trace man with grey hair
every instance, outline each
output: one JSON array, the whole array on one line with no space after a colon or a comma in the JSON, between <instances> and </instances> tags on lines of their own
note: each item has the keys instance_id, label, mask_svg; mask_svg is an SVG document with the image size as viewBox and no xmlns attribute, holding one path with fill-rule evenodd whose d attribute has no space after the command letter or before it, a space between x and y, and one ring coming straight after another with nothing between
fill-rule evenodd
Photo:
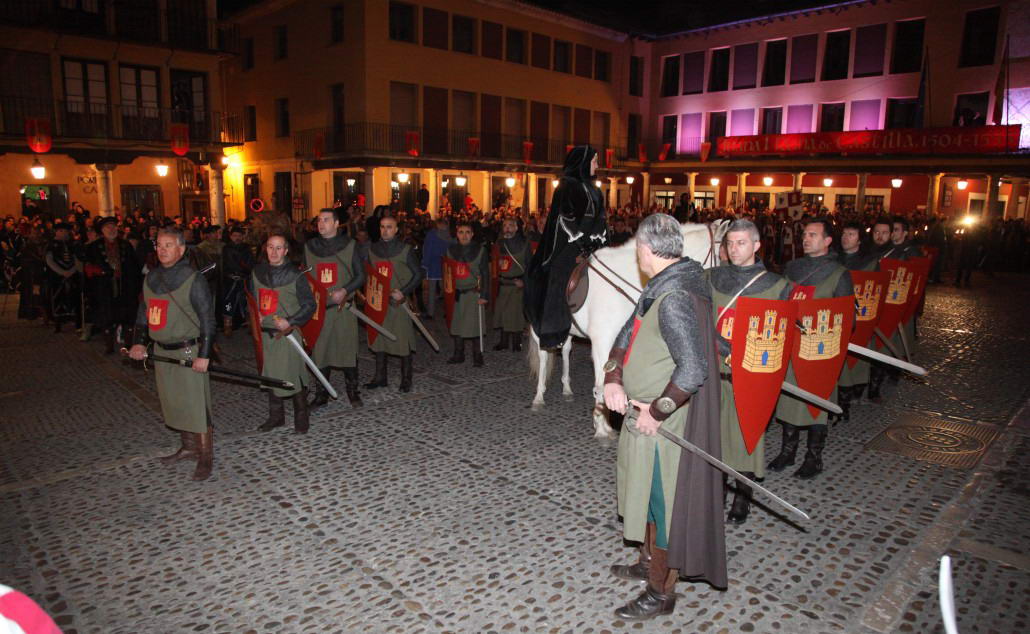
<instances>
[{"instance_id":1,"label":"man with grey hair","mask_svg":"<svg viewBox=\"0 0 1030 634\"><path fill-rule=\"evenodd\" d=\"M707 295L710 299L720 360L721 386L721 402L720 413L722 460L733 468L752 479L765 477L764 435L758 441L752 453L748 453L738 418L728 360L730 353L736 301L741 297L785 300L789 298L790 284L781 276L766 270L757 253L761 247L759 230L751 220L739 219L730 224L723 242L726 247L729 260L727 264L704 271ZM735 485L733 502L726 520L735 524L745 523L749 513L752 489L738 481Z\"/></svg>"},{"instance_id":2,"label":"man with grey hair","mask_svg":"<svg viewBox=\"0 0 1030 634\"><path fill-rule=\"evenodd\" d=\"M639 298L632 318L622 327L605 365L604 398L608 409L626 414L618 450L618 509L624 520L624 538L641 544L639 561L632 565L613 565L611 571L617 578L647 581L645 592L615 612L622 620L644 620L672 613L675 603L674 587L678 576L702 578L718 588L727 587L721 476L714 468L670 441L656 437L659 426L716 456L720 455L718 369L710 306L706 298L700 263L681 257L683 243L680 224L668 214L654 214L643 220L636 234L636 254L641 271L651 278Z\"/></svg>"}]
</instances>

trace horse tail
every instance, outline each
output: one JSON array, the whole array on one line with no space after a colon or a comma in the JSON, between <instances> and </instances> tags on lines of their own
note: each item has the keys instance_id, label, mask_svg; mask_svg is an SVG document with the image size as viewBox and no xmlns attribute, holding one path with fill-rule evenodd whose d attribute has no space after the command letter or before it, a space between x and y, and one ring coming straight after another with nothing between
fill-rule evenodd
<instances>
[{"instance_id":1,"label":"horse tail","mask_svg":"<svg viewBox=\"0 0 1030 634\"><path fill-rule=\"evenodd\" d=\"M530 326L530 333L528 345L526 347L527 363L528 361L530 379L535 380L539 378L540 366L540 351L539 338ZM552 373L554 368L555 363L547 363L547 374L545 381L550 379Z\"/></svg>"}]
</instances>

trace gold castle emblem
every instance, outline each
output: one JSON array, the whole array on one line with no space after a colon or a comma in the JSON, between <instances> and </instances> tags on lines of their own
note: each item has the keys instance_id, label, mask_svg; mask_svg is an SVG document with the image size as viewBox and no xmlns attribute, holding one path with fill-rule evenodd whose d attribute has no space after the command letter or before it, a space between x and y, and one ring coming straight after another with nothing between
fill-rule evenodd
<instances>
[{"instance_id":1,"label":"gold castle emblem","mask_svg":"<svg viewBox=\"0 0 1030 634\"><path fill-rule=\"evenodd\" d=\"M377 277L371 276L368 281L368 290L366 294L366 299L369 306L376 311L381 311L383 307L384 286Z\"/></svg>"},{"instance_id":2,"label":"gold castle emblem","mask_svg":"<svg viewBox=\"0 0 1030 634\"><path fill-rule=\"evenodd\" d=\"M882 292L882 285L876 284L874 280L867 280L861 285L854 285L855 296L858 306L856 318L859 321L870 321L877 318L879 300Z\"/></svg>"},{"instance_id":3,"label":"gold castle emblem","mask_svg":"<svg viewBox=\"0 0 1030 634\"><path fill-rule=\"evenodd\" d=\"M888 289L888 293L886 299L886 303L898 305L906 303L913 279L913 273L905 267L900 267L893 272Z\"/></svg>"},{"instance_id":4,"label":"gold castle emblem","mask_svg":"<svg viewBox=\"0 0 1030 634\"><path fill-rule=\"evenodd\" d=\"M727 341L732 341L732 336L734 320L734 316L730 315L725 317L725 318L722 322L720 330L720 336Z\"/></svg>"},{"instance_id":5,"label":"gold castle emblem","mask_svg":"<svg viewBox=\"0 0 1030 634\"><path fill-rule=\"evenodd\" d=\"M331 267L327 267L322 269L320 277L320 282L325 285L330 285L334 283L335 271Z\"/></svg>"},{"instance_id":6,"label":"gold castle emblem","mask_svg":"<svg viewBox=\"0 0 1030 634\"><path fill-rule=\"evenodd\" d=\"M268 312L272 310L273 304L273 297L271 293L264 294L261 298L261 308L262 312Z\"/></svg>"},{"instance_id":7,"label":"gold castle emblem","mask_svg":"<svg viewBox=\"0 0 1030 634\"><path fill-rule=\"evenodd\" d=\"M152 305L148 311L148 324L151 326L159 326L162 322L162 314L163 312L160 306Z\"/></svg>"},{"instance_id":8,"label":"gold castle emblem","mask_svg":"<svg viewBox=\"0 0 1030 634\"><path fill-rule=\"evenodd\" d=\"M804 360L813 361L829 359L837 356L840 352L840 345L843 321L843 313L836 313L830 326L830 309L824 309L817 312L815 328L813 328L813 318L810 314L802 318L803 333L801 337L799 357Z\"/></svg>"},{"instance_id":9,"label":"gold castle emblem","mask_svg":"<svg viewBox=\"0 0 1030 634\"><path fill-rule=\"evenodd\" d=\"M777 321L778 313L774 310L766 310L762 320L756 315L749 318L749 326L742 365L743 370L758 373L775 373L782 367L787 325L787 317L780 317Z\"/></svg>"}]
</instances>

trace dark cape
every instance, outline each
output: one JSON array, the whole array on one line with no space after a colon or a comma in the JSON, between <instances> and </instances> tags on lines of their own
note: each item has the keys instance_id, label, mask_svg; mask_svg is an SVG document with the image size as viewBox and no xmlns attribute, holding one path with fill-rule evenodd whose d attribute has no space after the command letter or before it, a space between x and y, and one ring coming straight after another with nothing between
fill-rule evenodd
<instances>
[{"instance_id":1,"label":"dark cape","mask_svg":"<svg viewBox=\"0 0 1030 634\"><path fill-rule=\"evenodd\" d=\"M544 232L538 249L529 263L524 292L524 302L526 317L539 337L541 348L552 348L562 345L568 336L571 328L571 316L565 296L565 290L578 256L587 255L606 245L606 211L602 193L593 183L590 166L596 152L591 146L576 146L566 157L561 180L553 196Z\"/></svg>"}]
</instances>

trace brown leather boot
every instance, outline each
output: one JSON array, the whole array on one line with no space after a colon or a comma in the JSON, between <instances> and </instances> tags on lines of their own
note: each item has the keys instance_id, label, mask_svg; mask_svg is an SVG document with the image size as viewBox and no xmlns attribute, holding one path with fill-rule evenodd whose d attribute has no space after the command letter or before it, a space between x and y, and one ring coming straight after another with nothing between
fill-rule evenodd
<instances>
[{"instance_id":1,"label":"brown leather boot","mask_svg":"<svg viewBox=\"0 0 1030 634\"><path fill-rule=\"evenodd\" d=\"M180 447L174 454L158 457L163 464L171 465L182 460L197 458L197 450L193 433L184 431L180 431Z\"/></svg>"},{"instance_id":2,"label":"brown leather boot","mask_svg":"<svg viewBox=\"0 0 1030 634\"><path fill-rule=\"evenodd\" d=\"M630 565L620 564L612 565L610 568L611 573L618 578L627 580L644 581L648 579L649 564L652 558L651 554L654 548L655 530L655 524L649 522L646 527L645 536L645 541L638 547L639 557L637 562Z\"/></svg>"},{"instance_id":3,"label":"brown leather boot","mask_svg":"<svg viewBox=\"0 0 1030 634\"><path fill-rule=\"evenodd\" d=\"M623 620L632 621L638 621L649 620L656 617L670 614L674 611L676 598L674 588L677 577L677 571L669 569L667 565L667 550L655 548L652 554L649 570L647 587L644 592L631 602L615 611L616 617Z\"/></svg>"},{"instance_id":4,"label":"brown leather boot","mask_svg":"<svg viewBox=\"0 0 1030 634\"><path fill-rule=\"evenodd\" d=\"M268 391L269 405L269 416L265 423L258 427L258 431L265 432L270 431L275 428L280 427L285 425L285 406L283 398L276 397L272 391Z\"/></svg>"},{"instance_id":5,"label":"brown leather boot","mask_svg":"<svg viewBox=\"0 0 1030 634\"><path fill-rule=\"evenodd\" d=\"M210 477L213 467L213 435L211 427L209 427L204 433L192 434L195 438L198 456L197 465L192 478L195 481L201 481L206 480Z\"/></svg>"},{"instance_id":6,"label":"brown leather boot","mask_svg":"<svg viewBox=\"0 0 1030 634\"><path fill-rule=\"evenodd\" d=\"M349 401L353 408L358 408L363 406L363 401L361 400L358 388L359 384L358 372L356 367L345 367L343 371L345 379L346 393Z\"/></svg>"},{"instance_id":7,"label":"brown leather boot","mask_svg":"<svg viewBox=\"0 0 1030 634\"><path fill-rule=\"evenodd\" d=\"M301 387L300 391L292 396L293 406L294 432L298 434L307 434L309 427L310 415L307 398L307 387Z\"/></svg>"}]
</instances>

